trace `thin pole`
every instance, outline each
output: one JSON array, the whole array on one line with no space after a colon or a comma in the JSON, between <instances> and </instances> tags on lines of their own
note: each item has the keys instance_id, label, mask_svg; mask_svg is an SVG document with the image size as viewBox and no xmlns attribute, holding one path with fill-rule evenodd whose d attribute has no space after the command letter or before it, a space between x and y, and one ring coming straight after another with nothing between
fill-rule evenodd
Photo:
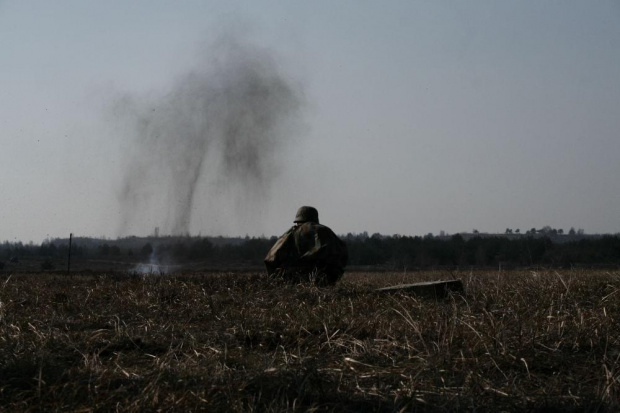
<instances>
[{"instance_id":1,"label":"thin pole","mask_svg":"<svg viewBox=\"0 0 620 413\"><path fill-rule=\"evenodd\" d=\"M70 273L71 259L72 241L72 233L70 233L69 243L68 256L68 273Z\"/></svg>"}]
</instances>

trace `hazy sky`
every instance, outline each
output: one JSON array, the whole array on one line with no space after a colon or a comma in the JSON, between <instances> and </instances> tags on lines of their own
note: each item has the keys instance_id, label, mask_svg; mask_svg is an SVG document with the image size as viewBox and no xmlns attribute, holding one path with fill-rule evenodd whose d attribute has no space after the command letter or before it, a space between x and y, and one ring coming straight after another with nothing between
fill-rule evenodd
<instances>
[{"instance_id":1,"label":"hazy sky","mask_svg":"<svg viewBox=\"0 0 620 413\"><path fill-rule=\"evenodd\" d=\"M270 55L281 77L300 93L301 105L295 127L290 129L272 161L275 174L260 195L247 196L227 189L228 176L218 176L215 168L202 168L192 208L190 233L206 235L279 235L291 225L296 209L303 204L317 206L322 221L338 233L357 232L416 235L460 231L502 232L507 228L582 228L589 232L620 232L620 3L616 1L187 1L0 1L0 240L42 241L45 237L92 236L147 235L157 226L167 229L165 203L175 204L170 188L158 188L134 208L134 222L126 222L121 195L128 167L136 160L135 133L118 103L123 101L152 102L166 95L188 74L201 72L219 58L214 42L228 32ZM164 168L166 161L145 157L153 168Z\"/></svg>"}]
</instances>

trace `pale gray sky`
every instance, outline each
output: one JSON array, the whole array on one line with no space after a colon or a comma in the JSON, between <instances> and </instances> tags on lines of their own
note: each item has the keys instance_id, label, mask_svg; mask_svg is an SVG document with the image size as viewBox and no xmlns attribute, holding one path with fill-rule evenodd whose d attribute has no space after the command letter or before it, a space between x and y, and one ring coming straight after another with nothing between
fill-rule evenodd
<instances>
[{"instance_id":1,"label":"pale gray sky","mask_svg":"<svg viewBox=\"0 0 620 413\"><path fill-rule=\"evenodd\" d=\"M189 1L3 1L0 6L0 240L39 241L72 233L89 236L147 235L157 226L167 228L163 209L145 208L134 222L123 222L120 194L136 138L111 110L123 96L143 101L165 95L185 74L199 72L216 57L209 45L226 31L240 32L251 44L271 52L283 78L303 91L301 121L286 136L288 143L275 161L279 171L264 194L255 200L225 189L226 176L211 176L207 167L199 179L190 224L191 234L279 235L291 224L298 205L317 206L321 219L338 233L355 232L418 235L427 233L471 231L503 232L505 228L583 228L589 232L620 232L620 3L616 1ZM145 202L162 202L162 195Z\"/></svg>"}]
</instances>

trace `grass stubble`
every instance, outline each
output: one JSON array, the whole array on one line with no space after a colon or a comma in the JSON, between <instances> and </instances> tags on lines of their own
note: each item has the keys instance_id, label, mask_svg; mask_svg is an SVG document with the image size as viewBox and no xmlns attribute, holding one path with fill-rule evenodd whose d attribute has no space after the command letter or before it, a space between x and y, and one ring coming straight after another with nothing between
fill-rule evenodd
<instances>
[{"instance_id":1,"label":"grass stubble","mask_svg":"<svg viewBox=\"0 0 620 413\"><path fill-rule=\"evenodd\" d=\"M336 287L318 288L311 285L287 285L259 274L201 274L136 276L113 274L75 276L24 274L0 275L0 409L7 411L343 411L536 411L614 411L620 408L620 303L620 271L530 271L457 273L450 275L441 272L391 273L348 273ZM462 278L467 292L443 300L423 299L407 293L377 294L373 288L401 283L452 278Z\"/></svg>"}]
</instances>

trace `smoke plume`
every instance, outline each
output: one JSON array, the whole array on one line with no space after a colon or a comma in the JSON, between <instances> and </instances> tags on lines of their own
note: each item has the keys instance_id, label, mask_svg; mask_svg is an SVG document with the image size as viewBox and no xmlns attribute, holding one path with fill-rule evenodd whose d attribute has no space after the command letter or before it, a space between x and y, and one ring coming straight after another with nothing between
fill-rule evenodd
<instances>
[{"instance_id":1,"label":"smoke plume","mask_svg":"<svg viewBox=\"0 0 620 413\"><path fill-rule=\"evenodd\" d=\"M207 62L200 70L195 70L178 79L167 93L157 98L141 99L126 97L116 106L129 121L131 149L120 195L122 232L141 230L160 226L163 234L189 234L198 191L210 197L228 197L231 205L245 205L263 202L279 169L282 148L286 146L301 108L300 93L296 85L280 72L273 52L233 37L226 37L209 50ZM200 205L200 212L208 214L204 205Z\"/></svg>"}]
</instances>

